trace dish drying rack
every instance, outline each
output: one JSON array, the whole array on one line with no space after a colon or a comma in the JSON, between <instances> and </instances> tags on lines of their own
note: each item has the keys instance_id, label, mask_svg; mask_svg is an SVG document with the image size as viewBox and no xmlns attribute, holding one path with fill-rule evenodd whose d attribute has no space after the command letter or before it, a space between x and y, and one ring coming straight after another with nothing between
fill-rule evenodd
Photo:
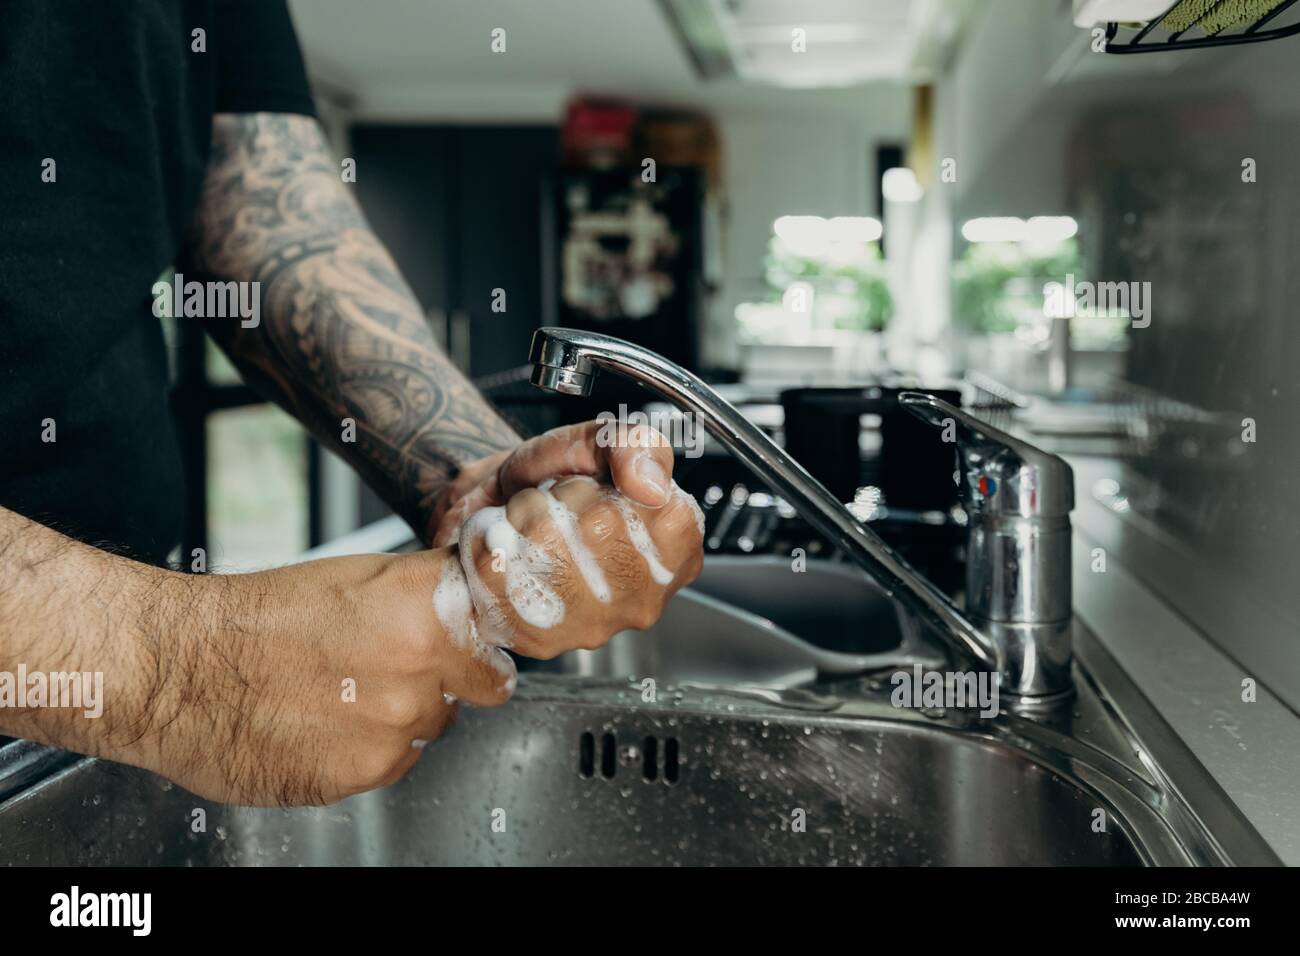
<instances>
[{"instance_id":1,"label":"dish drying rack","mask_svg":"<svg viewBox=\"0 0 1300 956\"><path fill-rule=\"evenodd\" d=\"M973 370L968 370L963 377L964 390L967 394L965 401L967 411L993 427L1005 431L1013 425L1017 413L1028 409L1030 403L1027 397L989 375Z\"/></svg>"},{"instance_id":2,"label":"dish drying rack","mask_svg":"<svg viewBox=\"0 0 1300 956\"><path fill-rule=\"evenodd\" d=\"M1204 48L1269 41L1300 34L1300 18L1287 24L1270 26L1296 5L1297 0L1285 0L1252 21L1229 25L1213 35L1198 33L1191 35L1197 29L1197 22L1154 39L1147 39L1176 9L1184 5L1187 0L1176 0L1159 16L1139 27L1113 22L1107 22L1105 36L1105 52L1113 54L1130 54ZM1231 0L1220 0L1200 14L1198 22L1211 14ZM1119 39L1122 30L1128 33L1124 40Z\"/></svg>"}]
</instances>

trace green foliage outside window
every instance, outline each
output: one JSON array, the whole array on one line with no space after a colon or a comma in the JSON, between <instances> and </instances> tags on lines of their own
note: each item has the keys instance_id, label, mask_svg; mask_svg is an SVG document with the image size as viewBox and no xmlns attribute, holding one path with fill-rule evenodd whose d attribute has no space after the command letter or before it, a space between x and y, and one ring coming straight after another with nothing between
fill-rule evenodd
<instances>
[{"instance_id":1,"label":"green foliage outside window","mask_svg":"<svg viewBox=\"0 0 1300 956\"><path fill-rule=\"evenodd\" d=\"M832 247L826 254L818 256L801 255L792 251L777 236L770 240L765 266L765 278L770 290L770 301L780 301L783 293L793 282L808 282L815 289L817 323L831 328L864 331L880 331L886 327L892 315L893 303L888 284L886 266L876 242L856 243L848 247Z\"/></svg>"},{"instance_id":2,"label":"green foliage outside window","mask_svg":"<svg viewBox=\"0 0 1300 956\"><path fill-rule=\"evenodd\" d=\"M1014 332L1031 318L1043 316L1043 286L1050 281L1064 282L1067 275L1083 278L1084 266L1075 240L1071 239L1060 243L1049 251L1034 252L1017 243L971 243L953 267L953 318L958 326L972 332L984 334Z\"/></svg>"}]
</instances>

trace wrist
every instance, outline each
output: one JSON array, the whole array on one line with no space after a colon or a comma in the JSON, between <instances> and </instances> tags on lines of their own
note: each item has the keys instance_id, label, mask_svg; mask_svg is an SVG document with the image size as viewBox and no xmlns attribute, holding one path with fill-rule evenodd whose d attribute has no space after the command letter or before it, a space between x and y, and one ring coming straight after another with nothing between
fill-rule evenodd
<instances>
[{"instance_id":1,"label":"wrist","mask_svg":"<svg viewBox=\"0 0 1300 956\"><path fill-rule=\"evenodd\" d=\"M120 596L123 612L120 629L96 653L104 673L104 715L93 725L93 754L155 770L159 768L158 758L162 745L162 728L175 721L177 715L169 706L165 691L176 679L179 648L176 642L179 608L184 605L189 576L150 567L127 566Z\"/></svg>"},{"instance_id":2,"label":"wrist","mask_svg":"<svg viewBox=\"0 0 1300 956\"><path fill-rule=\"evenodd\" d=\"M514 446L462 465L437 500L432 513L427 520L424 536L426 541L433 541L436 531L449 511L474 489L487 484L495 484L496 476L501 466L514 451Z\"/></svg>"},{"instance_id":3,"label":"wrist","mask_svg":"<svg viewBox=\"0 0 1300 956\"><path fill-rule=\"evenodd\" d=\"M216 702L222 697L225 683L212 665L215 653L224 661L244 659L249 651L237 643L241 634L256 633L254 621L233 617L246 616L241 583L254 575L195 575L149 569L153 574L136 578L128 606L138 609L122 656L114 661L116 695L107 699L100 754L165 774L170 778L187 777L203 762L219 759L225 742L218 735Z\"/></svg>"}]
</instances>

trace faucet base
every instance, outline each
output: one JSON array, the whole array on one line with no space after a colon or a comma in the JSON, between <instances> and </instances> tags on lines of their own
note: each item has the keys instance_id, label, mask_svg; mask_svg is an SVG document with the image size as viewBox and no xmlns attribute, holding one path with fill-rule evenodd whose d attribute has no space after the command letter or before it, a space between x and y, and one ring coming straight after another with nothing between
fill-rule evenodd
<instances>
[{"instance_id":1,"label":"faucet base","mask_svg":"<svg viewBox=\"0 0 1300 956\"><path fill-rule=\"evenodd\" d=\"M1073 619L1032 624L973 619L996 644L1001 661L1001 693L1024 698L1043 698L1069 691L1073 685L1071 676Z\"/></svg>"}]
</instances>

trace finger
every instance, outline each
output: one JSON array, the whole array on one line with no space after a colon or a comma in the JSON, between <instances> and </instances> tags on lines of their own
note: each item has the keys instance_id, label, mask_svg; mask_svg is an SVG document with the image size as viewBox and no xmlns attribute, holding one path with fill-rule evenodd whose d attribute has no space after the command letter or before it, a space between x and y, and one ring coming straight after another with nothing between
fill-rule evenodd
<instances>
[{"instance_id":1,"label":"finger","mask_svg":"<svg viewBox=\"0 0 1300 956\"><path fill-rule=\"evenodd\" d=\"M537 489L528 488L511 497L505 508L481 512L468 522L462 532L459 552L482 635L487 639L530 657L548 659L565 650L569 627L560 627L574 608L569 606L575 595L572 564L556 527L549 517L548 495Z\"/></svg>"},{"instance_id":2,"label":"finger","mask_svg":"<svg viewBox=\"0 0 1300 956\"><path fill-rule=\"evenodd\" d=\"M458 713L458 707L453 698L452 702L445 702L435 707L434 712L419 722L413 729L413 737L411 745L414 749L420 750L437 740L450 728Z\"/></svg>"},{"instance_id":3,"label":"finger","mask_svg":"<svg viewBox=\"0 0 1300 956\"><path fill-rule=\"evenodd\" d=\"M626 537L645 562L651 578L657 586L675 589L696 576L702 563L702 533L694 499L674 485L668 504L655 510L632 501L615 491L605 490L602 495L617 511L622 519Z\"/></svg>"},{"instance_id":4,"label":"finger","mask_svg":"<svg viewBox=\"0 0 1300 956\"><path fill-rule=\"evenodd\" d=\"M505 702L513 693L517 678L514 662L502 648L493 644L481 621L459 553L455 552L445 559L433 597L433 608L443 632L444 639L436 662L444 693L477 706L494 706Z\"/></svg>"},{"instance_id":5,"label":"finger","mask_svg":"<svg viewBox=\"0 0 1300 956\"><path fill-rule=\"evenodd\" d=\"M513 659L501 648L477 640L469 645L454 647L451 654L444 655L440 672L444 694L451 694L457 701L480 707L498 706L509 700L517 684L517 670Z\"/></svg>"},{"instance_id":6,"label":"finger","mask_svg":"<svg viewBox=\"0 0 1300 956\"><path fill-rule=\"evenodd\" d=\"M591 560L598 568L600 591L587 586L608 608L604 615L623 622L629 608L647 600L653 602L653 596L659 589L652 578L644 547L630 531L626 517L615 502L622 499L629 510L637 507L608 485L601 485L590 479L572 478L556 484L552 492L562 505L580 517L577 530ZM634 517L641 527L643 542L649 542L649 533L642 519ZM656 557L657 551L650 541L650 549ZM591 646L588 641L580 646Z\"/></svg>"},{"instance_id":7,"label":"finger","mask_svg":"<svg viewBox=\"0 0 1300 956\"><path fill-rule=\"evenodd\" d=\"M585 475L598 478L610 477L617 488L634 500L652 507L663 506L669 495L673 461L671 444L660 432L646 426L622 427L612 418L554 429L519 446L503 464L498 473L500 496L507 499L522 489L536 486L546 480L571 475Z\"/></svg>"},{"instance_id":8,"label":"finger","mask_svg":"<svg viewBox=\"0 0 1300 956\"><path fill-rule=\"evenodd\" d=\"M638 425L627 431L619 444L604 448L612 484L623 494L637 503L653 508L663 507L671 497L671 479L674 461L671 443L661 432L648 426Z\"/></svg>"},{"instance_id":9,"label":"finger","mask_svg":"<svg viewBox=\"0 0 1300 956\"><path fill-rule=\"evenodd\" d=\"M704 515L695 498L673 482L669 504L647 518L653 537L665 553L665 558L678 572L674 587L684 586L694 580L702 570L704 557Z\"/></svg>"},{"instance_id":10,"label":"finger","mask_svg":"<svg viewBox=\"0 0 1300 956\"><path fill-rule=\"evenodd\" d=\"M498 472L500 493L507 499L525 488L534 487L546 480L568 475L583 474L595 476L604 473L604 464L596 458L596 422L588 422L554 429L521 444L502 465Z\"/></svg>"},{"instance_id":11,"label":"finger","mask_svg":"<svg viewBox=\"0 0 1300 956\"><path fill-rule=\"evenodd\" d=\"M485 507L503 504L496 475L495 474L462 497L443 517L433 543L434 548L446 547L456 542L461 528L466 520L475 513Z\"/></svg>"}]
</instances>

